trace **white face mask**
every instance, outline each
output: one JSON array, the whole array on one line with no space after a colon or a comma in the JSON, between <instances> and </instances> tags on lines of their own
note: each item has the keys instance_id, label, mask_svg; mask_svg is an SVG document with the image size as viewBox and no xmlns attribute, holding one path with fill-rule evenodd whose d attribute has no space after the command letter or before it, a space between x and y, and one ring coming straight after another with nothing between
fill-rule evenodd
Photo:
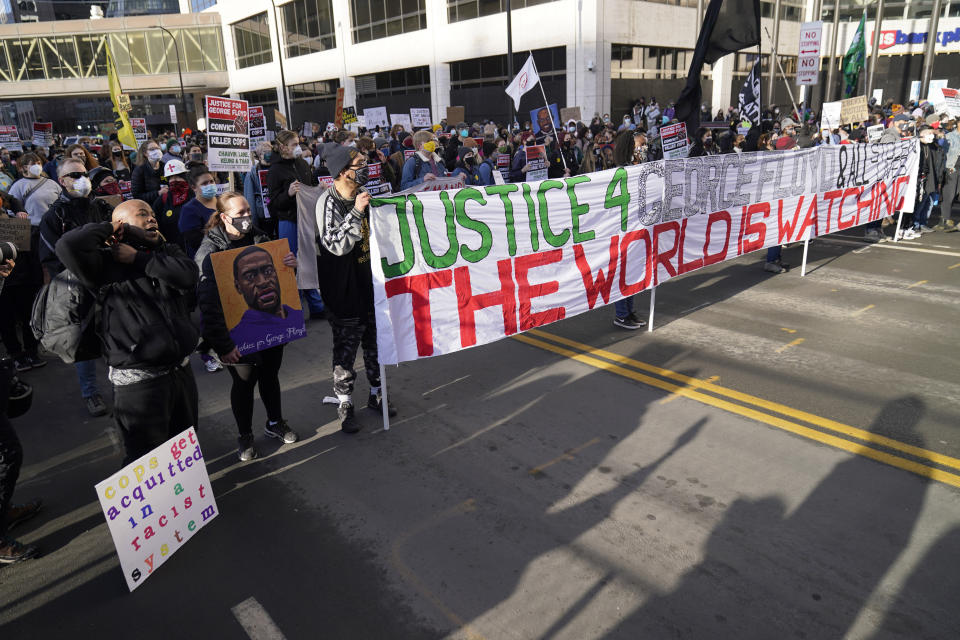
<instances>
[{"instance_id":1,"label":"white face mask","mask_svg":"<svg viewBox=\"0 0 960 640\"><path fill-rule=\"evenodd\" d=\"M299 146L295 146L292 151L293 157L297 158L302 156L303 152L303 149Z\"/></svg>"},{"instance_id":2,"label":"white face mask","mask_svg":"<svg viewBox=\"0 0 960 640\"><path fill-rule=\"evenodd\" d=\"M162 152L158 149L151 149L147 151L147 158L152 162L158 162L162 157Z\"/></svg>"},{"instance_id":3,"label":"white face mask","mask_svg":"<svg viewBox=\"0 0 960 640\"><path fill-rule=\"evenodd\" d=\"M90 193L92 185L88 177L81 177L74 180L72 185L69 191L71 195L79 198L86 197Z\"/></svg>"},{"instance_id":4,"label":"white face mask","mask_svg":"<svg viewBox=\"0 0 960 640\"><path fill-rule=\"evenodd\" d=\"M934 136L930 135L925 135L921 137L921 142L925 144L929 144L933 142Z\"/></svg>"},{"instance_id":5,"label":"white face mask","mask_svg":"<svg viewBox=\"0 0 960 640\"><path fill-rule=\"evenodd\" d=\"M28 175L34 178L40 177L42 170L42 166L38 164L33 164L28 166Z\"/></svg>"}]
</instances>

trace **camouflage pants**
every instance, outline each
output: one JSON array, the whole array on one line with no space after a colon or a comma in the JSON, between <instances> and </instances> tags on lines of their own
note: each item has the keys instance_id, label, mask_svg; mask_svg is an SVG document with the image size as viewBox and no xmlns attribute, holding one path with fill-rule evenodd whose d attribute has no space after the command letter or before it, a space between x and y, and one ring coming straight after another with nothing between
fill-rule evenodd
<instances>
[{"instance_id":1,"label":"camouflage pants","mask_svg":"<svg viewBox=\"0 0 960 640\"><path fill-rule=\"evenodd\" d=\"M333 336L333 349L332 353L333 369L333 386L335 394L344 395L352 395L356 377L354 365L358 348L362 346L364 364L367 378L371 387L380 387L380 373L377 346L376 327L374 315L372 313L365 317L359 318L338 318L329 313L328 317Z\"/></svg>"}]
</instances>

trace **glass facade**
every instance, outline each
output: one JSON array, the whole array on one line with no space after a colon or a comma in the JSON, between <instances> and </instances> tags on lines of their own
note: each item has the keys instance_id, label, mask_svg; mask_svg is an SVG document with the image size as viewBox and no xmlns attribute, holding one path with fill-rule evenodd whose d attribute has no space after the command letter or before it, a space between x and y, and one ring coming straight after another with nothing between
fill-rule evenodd
<instances>
[{"instance_id":1,"label":"glass facade","mask_svg":"<svg viewBox=\"0 0 960 640\"><path fill-rule=\"evenodd\" d=\"M216 5L217 0L190 0L190 4L191 12L199 12Z\"/></svg>"},{"instance_id":2,"label":"glass facade","mask_svg":"<svg viewBox=\"0 0 960 640\"><path fill-rule=\"evenodd\" d=\"M339 79L321 81L291 85L288 86L291 103L295 104L305 102L309 102L318 100L335 99L337 90L340 85Z\"/></svg>"},{"instance_id":3,"label":"glass facade","mask_svg":"<svg viewBox=\"0 0 960 640\"><path fill-rule=\"evenodd\" d=\"M620 44L613 44L611 51L611 79L643 79L648 80L681 79L686 77L694 51L690 49L659 47L648 47ZM702 75L710 77L711 65L704 63Z\"/></svg>"},{"instance_id":4,"label":"glass facade","mask_svg":"<svg viewBox=\"0 0 960 640\"><path fill-rule=\"evenodd\" d=\"M236 67L240 69L272 62L272 54L270 28L266 12L262 12L231 24L232 37L234 42Z\"/></svg>"},{"instance_id":5,"label":"glass facade","mask_svg":"<svg viewBox=\"0 0 960 640\"><path fill-rule=\"evenodd\" d=\"M295 0L281 6L285 36L286 57L294 57L335 48L336 42L333 15L332 0Z\"/></svg>"},{"instance_id":6,"label":"glass facade","mask_svg":"<svg viewBox=\"0 0 960 640\"><path fill-rule=\"evenodd\" d=\"M496 14L506 11L507 0L447 0L448 10L448 22L456 22ZM512 10L543 4L555 0L512 0L511 5Z\"/></svg>"},{"instance_id":7,"label":"glass facade","mask_svg":"<svg viewBox=\"0 0 960 640\"><path fill-rule=\"evenodd\" d=\"M109 44L120 75L151 75L177 72L177 52L173 41L164 31L157 30L114 32L103 34L84 34L6 38L0 39L0 81L17 82L25 80L86 78L106 76L105 43ZM170 28L179 45L183 72L226 71L220 28L215 27Z\"/></svg>"},{"instance_id":8,"label":"glass facade","mask_svg":"<svg viewBox=\"0 0 960 640\"><path fill-rule=\"evenodd\" d=\"M450 80L452 89L462 89L478 87L500 87L505 89L511 79L508 75L506 54L459 61L450 62ZM548 78L566 75L566 48L562 46L532 51L538 74L544 78ZM514 71L520 70L529 54L526 52L514 53Z\"/></svg>"},{"instance_id":9,"label":"glass facade","mask_svg":"<svg viewBox=\"0 0 960 640\"><path fill-rule=\"evenodd\" d=\"M179 0L110 0L107 6L105 13L106 18L144 15L171 14L180 13ZM99 2L93 2L89 4L103 4ZM87 13L89 17L89 10Z\"/></svg>"},{"instance_id":10,"label":"glass facade","mask_svg":"<svg viewBox=\"0 0 960 640\"><path fill-rule=\"evenodd\" d=\"M430 87L429 66L423 66L383 72L361 76L356 76L356 90L358 98L373 98L394 95L402 95L409 92L429 91Z\"/></svg>"},{"instance_id":11,"label":"glass facade","mask_svg":"<svg viewBox=\"0 0 960 640\"><path fill-rule=\"evenodd\" d=\"M418 30L426 28L426 17L425 0L350 0L352 32L353 43L359 43Z\"/></svg>"}]
</instances>

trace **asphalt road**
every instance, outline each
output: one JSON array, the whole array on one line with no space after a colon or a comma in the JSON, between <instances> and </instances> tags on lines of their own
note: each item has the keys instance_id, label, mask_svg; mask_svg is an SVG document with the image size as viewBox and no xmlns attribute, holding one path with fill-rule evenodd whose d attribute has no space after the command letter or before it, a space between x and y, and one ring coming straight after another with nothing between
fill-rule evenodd
<instances>
[{"instance_id":1,"label":"asphalt road","mask_svg":"<svg viewBox=\"0 0 960 640\"><path fill-rule=\"evenodd\" d=\"M44 497L44 512L14 533L44 549L43 558L0 569L0 638L102 637L345 638L944 638L960 637L960 372L960 233L926 235L918 242L866 246L854 235L813 241L807 273L764 274L759 253L691 274L658 287L654 332L629 332L614 328L609 307L481 348L388 369L389 392L401 411L387 433L369 409L357 412L366 429L355 437L339 433L333 408L319 403L330 392L329 327L311 322L308 338L288 347L282 377L286 417L306 440L283 448L257 437L264 459L237 463L226 373L206 374L195 362L201 397L200 435L220 514L131 595L127 591L93 486L118 468L120 459L108 419L87 418L70 368L57 362L25 376L37 389L34 410L16 423L27 458L16 498ZM784 260L799 266L802 247L787 248ZM650 294L640 295L637 309L645 317Z\"/></svg>"}]
</instances>

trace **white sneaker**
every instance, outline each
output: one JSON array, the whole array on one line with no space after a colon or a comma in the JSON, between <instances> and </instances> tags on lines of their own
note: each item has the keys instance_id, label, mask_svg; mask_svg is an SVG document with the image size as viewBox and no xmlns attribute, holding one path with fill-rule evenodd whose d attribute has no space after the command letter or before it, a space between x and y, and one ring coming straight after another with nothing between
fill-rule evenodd
<instances>
[{"instance_id":1,"label":"white sneaker","mask_svg":"<svg viewBox=\"0 0 960 640\"><path fill-rule=\"evenodd\" d=\"M903 236L902 236L904 240L912 240L917 239L921 237L921 233L914 229L910 228L903 231Z\"/></svg>"},{"instance_id":2,"label":"white sneaker","mask_svg":"<svg viewBox=\"0 0 960 640\"><path fill-rule=\"evenodd\" d=\"M204 362L206 370L210 373L214 373L222 370L222 366L218 360L214 359L206 360Z\"/></svg>"}]
</instances>

